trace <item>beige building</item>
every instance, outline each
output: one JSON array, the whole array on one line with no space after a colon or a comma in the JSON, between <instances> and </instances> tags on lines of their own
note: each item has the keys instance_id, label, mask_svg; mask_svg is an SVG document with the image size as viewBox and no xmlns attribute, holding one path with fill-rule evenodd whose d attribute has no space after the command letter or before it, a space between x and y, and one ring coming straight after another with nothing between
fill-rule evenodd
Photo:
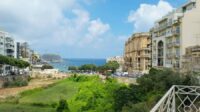
<instances>
[{"instance_id":1,"label":"beige building","mask_svg":"<svg viewBox=\"0 0 200 112\"><path fill-rule=\"evenodd\" d=\"M200 0L189 0L189 1L179 8L168 14L161 19L157 21L151 31L152 39L152 66L155 67L161 67L174 68L179 70L182 66L183 56L185 55L186 49L187 47L196 45L200 43Z\"/></svg>"},{"instance_id":2,"label":"beige building","mask_svg":"<svg viewBox=\"0 0 200 112\"><path fill-rule=\"evenodd\" d=\"M183 57L182 66L182 71L185 72L200 72L200 45L196 45L198 46L194 46L186 48L186 53Z\"/></svg>"},{"instance_id":3,"label":"beige building","mask_svg":"<svg viewBox=\"0 0 200 112\"><path fill-rule=\"evenodd\" d=\"M150 44L151 43L150 34L148 33L136 33L131 36L125 44L125 52L124 56L125 64L124 69L130 73L138 72L147 73L151 65L151 58L150 51L151 53Z\"/></svg>"}]
</instances>

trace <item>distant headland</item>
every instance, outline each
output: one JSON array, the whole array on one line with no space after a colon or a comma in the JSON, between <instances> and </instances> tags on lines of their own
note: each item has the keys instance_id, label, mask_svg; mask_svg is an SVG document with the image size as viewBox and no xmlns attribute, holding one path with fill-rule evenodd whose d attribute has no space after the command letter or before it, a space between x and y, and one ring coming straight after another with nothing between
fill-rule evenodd
<instances>
[{"instance_id":1,"label":"distant headland","mask_svg":"<svg viewBox=\"0 0 200 112\"><path fill-rule=\"evenodd\" d=\"M60 55L56 54L43 54L42 56L42 60L48 62L58 63L62 62L62 59Z\"/></svg>"}]
</instances>

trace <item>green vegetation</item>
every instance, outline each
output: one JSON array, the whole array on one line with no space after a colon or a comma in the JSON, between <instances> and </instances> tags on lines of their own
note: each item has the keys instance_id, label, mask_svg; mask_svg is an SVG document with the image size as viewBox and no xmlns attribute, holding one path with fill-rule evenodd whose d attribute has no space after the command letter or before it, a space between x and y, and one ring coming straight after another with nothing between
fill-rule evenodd
<instances>
[{"instance_id":1,"label":"green vegetation","mask_svg":"<svg viewBox=\"0 0 200 112\"><path fill-rule=\"evenodd\" d=\"M55 112L55 109L50 107L42 107L30 105L22 104L13 104L5 103L1 103L0 106L0 112Z\"/></svg>"},{"instance_id":2,"label":"green vegetation","mask_svg":"<svg viewBox=\"0 0 200 112\"><path fill-rule=\"evenodd\" d=\"M18 87L27 86L29 81L31 80L30 76L24 77L26 76L17 76L19 77L12 78L12 79L7 81L3 83L3 87L5 88L12 87Z\"/></svg>"},{"instance_id":3,"label":"green vegetation","mask_svg":"<svg viewBox=\"0 0 200 112\"><path fill-rule=\"evenodd\" d=\"M86 64L79 67L75 66L69 66L68 69L69 70L73 72L98 72L104 74L102 75L110 76L111 74L116 72L116 71L119 67L119 63L116 61L111 61L102 66L97 66L93 64Z\"/></svg>"},{"instance_id":4,"label":"green vegetation","mask_svg":"<svg viewBox=\"0 0 200 112\"><path fill-rule=\"evenodd\" d=\"M47 86L49 87L42 88L26 91L22 93L22 97L19 100L20 103L27 103L42 104L51 105L55 103L58 103L60 99L69 99L74 96L73 95L77 93L79 85L78 83L75 83L71 81L65 80L63 80L53 85Z\"/></svg>"},{"instance_id":5,"label":"green vegetation","mask_svg":"<svg viewBox=\"0 0 200 112\"><path fill-rule=\"evenodd\" d=\"M80 72L81 71L96 71L97 70L97 66L93 64L86 64L79 67Z\"/></svg>"},{"instance_id":6,"label":"green vegetation","mask_svg":"<svg viewBox=\"0 0 200 112\"><path fill-rule=\"evenodd\" d=\"M29 66L30 64L29 63L22 60L20 60L10 57L0 55L0 64L5 64L18 67L19 68L25 68Z\"/></svg>"},{"instance_id":7,"label":"green vegetation","mask_svg":"<svg viewBox=\"0 0 200 112\"><path fill-rule=\"evenodd\" d=\"M186 76L176 72L167 69L159 70L155 69L151 69L149 74L143 76L137 79L137 85L126 85L118 83L114 78L108 78L105 80L100 79L98 76L89 76L79 75L75 74L67 79L58 82L50 86L27 91L21 93L19 97L7 99L0 107L0 111L7 112L11 112L11 109L15 109L27 112L34 112L35 109L38 112L52 112L50 111L59 112L148 112L172 85L199 85L199 81L192 74ZM8 107L7 111L5 107Z\"/></svg>"},{"instance_id":8,"label":"green vegetation","mask_svg":"<svg viewBox=\"0 0 200 112\"><path fill-rule=\"evenodd\" d=\"M43 70L48 69L53 69L53 66L49 65L50 64L46 64L44 65L43 65L41 69Z\"/></svg>"},{"instance_id":9,"label":"green vegetation","mask_svg":"<svg viewBox=\"0 0 200 112\"><path fill-rule=\"evenodd\" d=\"M137 79L137 81L138 85L130 85L126 87L122 87L115 92L115 111L120 112L120 111L127 112L148 112L164 94L172 85L199 85L199 81L191 74L192 75L183 76L185 75L175 72L174 72L168 69L159 70L155 69L151 69L149 74L142 76L143 77Z\"/></svg>"},{"instance_id":10,"label":"green vegetation","mask_svg":"<svg viewBox=\"0 0 200 112\"><path fill-rule=\"evenodd\" d=\"M98 76L87 76L73 75L73 76L67 79L58 82L54 84L47 87L30 90L21 93L19 97L7 99L4 103L2 102L3 107L0 104L0 111L6 112L10 112L12 108L13 110L19 107L18 111L19 110L27 112L33 112L38 109L38 111L36 112L47 112L51 111L68 112L68 111L73 112L93 111L100 112L105 112L107 111L114 112L113 107L114 103L113 92L123 85L118 83L113 79L109 79L106 81L101 80ZM3 106L5 105L10 109L6 110ZM29 109L32 107L34 109ZM22 107L20 106L25 105ZM16 106L11 106L14 105Z\"/></svg>"},{"instance_id":11,"label":"green vegetation","mask_svg":"<svg viewBox=\"0 0 200 112\"><path fill-rule=\"evenodd\" d=\"M63 99L61 99L59 103L59 105L56 110L56 112L69 112L70 111L68 105L67 101Z\"/></svg>"},{"instance_id":12,"label":"green vegetation","mask_svg":"<svg viewBox=\"0 0 200 112\"><path fill-rule=\"evenodd\" d=\"M117 72L116 71L119 67L120 66L118 62L116 61L111 61L102 66L98 67L98 71L104 75L109 76L113 73Z\"/></svg>"},{"instance_id":13,"label":"green vegetation","mask_svg":"<svg viewBox=\"0 0 200 112\"><path fill-rule=\"evenodd\" d=\"M3 84L3 87L7 88L8 87L18 87L27 86L28 85L28 81L26 80L15 80L13 81L8 81Z\"/></svg>"}]
</instances>

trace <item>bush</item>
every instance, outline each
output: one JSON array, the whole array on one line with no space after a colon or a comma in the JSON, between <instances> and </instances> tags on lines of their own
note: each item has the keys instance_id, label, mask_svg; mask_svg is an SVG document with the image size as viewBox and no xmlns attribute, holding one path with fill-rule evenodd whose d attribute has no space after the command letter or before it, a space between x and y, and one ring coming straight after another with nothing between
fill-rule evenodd
<instances>
[{"instance_id":1,"label":"bush","mask_svg":"<svg viewBox=\"0 0 200 112\"><path fill-rule=\"evenodd\" d=\"M122 112L149 112L149 110L148 106L144 103L140 103L136 104L130 104L127 106L123 107L123 108Z\"/></svg>"},{"instance_id":2,"label":"bush","mask_svg":"<svg viewBox=\"0 0 200 112\"><path fill-rule=\"evenodd\" d=\"M43 70L48 69L53 69L53 66L46 64L47 65L43 65L41 69Z\"/></svg>"},{"instance_id":3,"label":"bush","mask_svg":"<svg viewBox=\"0 0 200 112\"><path fill-rule=\"evenodd\" d=\"M89 79L89 77L88 76L73 74L75 75L73 75L68 79L71 80L75 82L82 82L90 80Z\"/></svg>"},{"instance_id":4,"label":"bush","mask_svg":"<svg viewBox=\"0 0 200 112\"><path fill-rule=\"evenodd\" d=\"M130 85L127 87L120 88L117 90L116 91L114 95L115 103L115 110L117 111L121 111L122 108L124 112L130 112L128 111L135 112L147 112L164 94L168 89L172 87L172 85L199 85L198 80L193 74L188 75L184 75L180 73L172 71L173 70L167 69L154 69L154 68L150 70L149 74L147 74L137 79L137 81L138 85Z\"/></svg>"},{"instance_id":5,"label":"bush","mask_svg":"<svg viewBox=\"0 0 200 112\"><path fill-rule=\"evenodd\" d=\"M62 98L59 102L59 104L56 110L56 112L70 112L67 101L63 99Z\"/></svg>"},{"instance_id":6,"label":"bush","mask_svg":"<svg viewBox=\"0 0 200 112\"><path fill-rule=\"evenodd\" d=\"M3 87L6 87L4 88L9 87L18 87L27 86L28 85L28 81L26 80L17 80L13 81L8 81L4 83Z\"/></svg>"},{"instance_id":7,"label":"bush","mask_svg":"<svg viewBox=\"0 0 200 112\"><path fill-rule=\"evenodd\" d=\"M21 60L20 60L10 57L0 55L0 64L5 64L18 67L19 68L25 68L29 66L30 64L28 62Z\"/></svg>"},{"instance_id":8,"label":"bush","mask_svg":"<svg viewBox=\"0 0 200 112\"><path fill-rule=\"evenodd\" d=\"M48 104L40 103L32 103L33 106L42 107L50 106Z\"/></svg>"}]
</instances>

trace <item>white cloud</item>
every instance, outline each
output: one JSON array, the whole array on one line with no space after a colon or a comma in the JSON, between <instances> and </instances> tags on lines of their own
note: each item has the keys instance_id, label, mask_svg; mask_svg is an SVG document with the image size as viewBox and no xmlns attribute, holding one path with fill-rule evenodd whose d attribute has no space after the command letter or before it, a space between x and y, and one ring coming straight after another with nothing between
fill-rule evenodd
<instances>
[{"instance_id":1,"label":"white cloud","mask_svg":"<svg viewBox=\"0 0 200 112\"><path fill-rule=\"evenodd\" d=\"M33 47L40 49L54 49L55 46L63 46L61 45L70 46L76 46L77 43L87 44L97 39L102 35L106 33L110 28L109 24L105 24L99 19L91 19L89 12L82 7L78 0L30 0L32 1L26 0L0 0L0 27L2 27L9 32L13 33L13 34L17 40L22 40L27 41L31 43Z\"/></svg>"},{"instance_id":2,"label":"white cloud","mask_svg":"<svg viewBox=\"0 0 200 112\"><path fill-rule=\"evenodd\" d=\"M82 38L82 39L79 44L79 45L84 46L82 45L88 44L94 41L99 42L97 41L101 41L101 38L99 38L110 30L110 25L108 24L103 23L99 18L98 19L90 21L89 24L87 31L88 29L88 34L87 32L85 36L84 37L86 38Z\"/></svg>"},{"instance_id":3,"label":"white cloud","mask_svg":"<svg viewBox=\"0 0 200 112\"><path fill-rule=\"evenodd\" d=\"M92 20L90 23L90 27L89 25L88 30L92 37L93 36L98 36L103 34L109 30L110 28L109 24L105 24L99 19L95 20Z\"/></svg>"},{"instance_id":4,"label":"white cloud","mask_svg":"<svg viewBox=\"0 0 200 112\"><path fill-rule=\"evenodd\" d=\"M153 25L155 21L159 19L163 16L167 14L169 12L173 10L173 8L167 1L161 0L160 0L157 5L149 4L141 4L139 8L135 11L131 11L128 17L128 22L132 23L134 27L134 31L137 32L141 32L148 31Z\"/></svg>"}]
</instances>

